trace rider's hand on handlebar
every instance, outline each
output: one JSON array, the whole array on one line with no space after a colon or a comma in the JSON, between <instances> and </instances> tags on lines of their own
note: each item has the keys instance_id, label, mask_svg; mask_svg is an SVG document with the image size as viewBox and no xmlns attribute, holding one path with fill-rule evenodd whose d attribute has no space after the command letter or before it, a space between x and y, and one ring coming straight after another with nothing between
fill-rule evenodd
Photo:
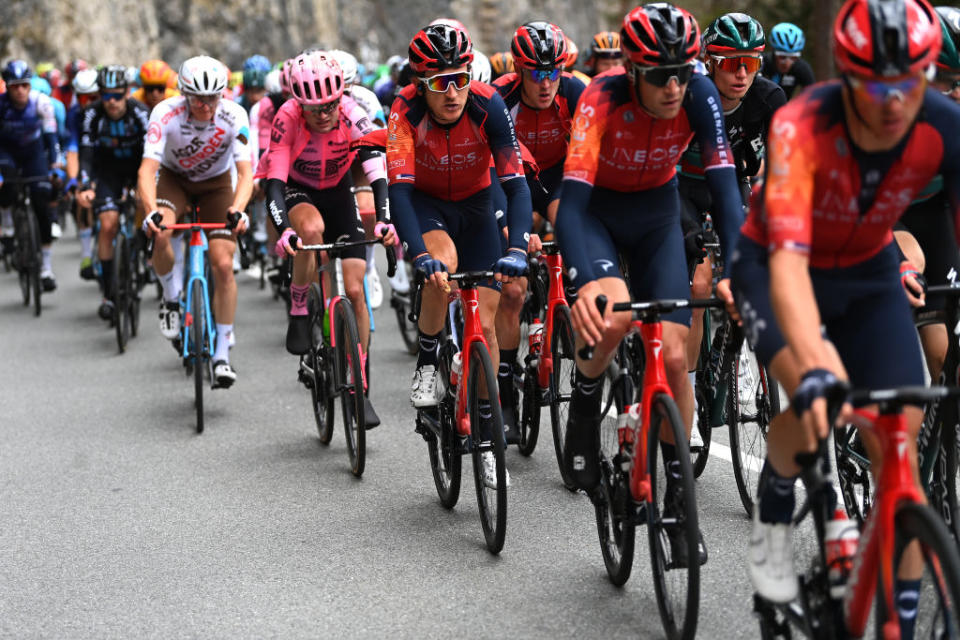
<instances>
[{"instance_id":1,"label":"rider's hand on handlebar","mask_svg":"<svg viewBox=\"0 0 960 640\"><path fill-rule=\"evenodd\" d=\"M828 401L837 402L846 397L849 391L849 385L827 369L812 369L804 374L791 400L791 407L800 419L807 433L811 433L821 440L826 438L829 432ZM852 406L845 400L836 421L836 425L841 425L850 421L852 414Z\"/></svg>"},{"instance_id":2,"label":"rider's hand on handlebar","mask_svg":"<svg viewBox=\"0 0 960 640\"><path fill-rule=\"evenodd\" d=\"M394 225L383 222L377 222L374 228L374 235L379 238L383 237L383 242L384 246L391 246L399 244L399 242Z\"/></svg>"},{"instance_id":3,"label":"rider's hand on handlebar","mask_svg":"<svg viewBox=\"0 0 960 640\"><path fill-rule=\"evenodd\" d=\"M510 248L507 253L496 262L493 268L496 280L507 284L511 279L521 277L526 273L528 266L527 253L521 249Z\"/></svg>"},{"instance_id":4,"label":"rider's hand on handlebar","mask_svg":"<svg viewBox=\"0 0 960 640\"><path fill-rule=\"evenodd\" d=\"M596 297L604 293L597 281L590 281L578 289L577 300L571 309L571 317L574 330L589 346L593 347L602 339L603 333L609 325L609 321L602 316L596 306Z\"/></svg>"},{"instance_id":5,"label":"rider's hand on handlebar","mask_svg":"<svg viewBox=\"0 0 960 640\"><path fill-rule=\"evenodd\" d=\"M85 188L81 186L81 191L78 192L76 196L77 203L80 207L85 209L91 207L95 196L95 191L87 186L85 184Z\"/></svg>"},{"instance_id":6,"label":"rider's hand on handlebar","mask_svg":"<svg viewBox=\"0 0 960 640\"><path fill-rule=\"evenodd\" d=\"M542 251L542 240L538 234L530 234L527 251L529 255L535 254Z\"/></svg>"},{"instance_id":7,"label":"rider's hand on handlebar","mask_svg":"<svg viewBox=\"0 0 960 640\"><path fill-rule=\"evenodd\" d=\"M244 212L232 206L230 206L227 211L228 217L231 214L236 214L240 216L233 228L232 231L234 235L241 235L246 231L249 225L249 216Z\"/></svg>"},{"instance_id":8,"label":"rider's hand on handlebar","mask_svg":"<svg viewBox=\"0 0 960 640\"><path fill-rule=\"evenodd\" d=\"M287 227L283 232L275 245L274 251L277 256L281 257L292 256L296 255L296 251L302 248L302 241L296 234L295 229Z\"/></svg>"},{"instance_id":9,"label":"rider's hand on handlebar","mask_svg":"<svg viewBox=\"0 0 960 640\"><path fill-rule=\"evenodd\" d=\"M162 215L157 211L155 210L144 217L142 228L148 237L152 237L161 231L159 226L162 222Z\"/></svg>"},{"instance_id":10,"label":"rider's hand on handlebar","mask_svg":"<svg viewBox=\"0 0 960 640\"><path fill-rule=\"evenodd\" d=\"M432 283L439 288L448 291L449 287L447 280L448 275L446 265L439 260L435 259L428 253L423 253L415 258L413 264L414 268L424 273L427 281Z\"/></svg>"},{"instance_id":11,"label":"rider's hand on handlebar","mask_svg":"<svg viewBox=\"0 0 960 640\"><path fill-rule=\"evenodd\" d=\"M727 312L738 325L742 325L742 320L737 309L732 292L729 278L724 278L717 283L716 292L717 297L724 302Z\"/></svg>"},{"instance_id":12,"label":"rider's hand on handlebar","mask_svg":"<svg viewBox=\"0 0 960 640\"><path fill-rule=\"evenodd\" d=\"M901 282L909 302L911 306L917 308L925 306L925 297L926 283L922 273L919 272L915 266L905 261L900 263L900 276Z\"/></svg>"}]
</instances>

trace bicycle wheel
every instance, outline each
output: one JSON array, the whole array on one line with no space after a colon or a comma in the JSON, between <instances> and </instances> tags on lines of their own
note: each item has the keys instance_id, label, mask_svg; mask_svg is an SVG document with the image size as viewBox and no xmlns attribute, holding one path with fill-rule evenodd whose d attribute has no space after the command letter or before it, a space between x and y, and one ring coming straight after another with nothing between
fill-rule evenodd
<instances>
[{"instance_id":1,"label":"bicycle wheel","mask_svg":"<svg viewBox=\"0 0 960 640\"><path fill-rule=\"evenodd\" d=\"M334 398L330 381L330 374L327 364L328 360L325 356L326 348L323 337L323 324L324 300L319 284L313 283L309 287L307 304L310 321L310 339L311 347L309 353L301 358L307 358L313 376L308 382L311 394L312 406L320 442L325 445L329 444L333 436L334 408Z\"/></svg>"},{"instance_id":2,"label":"bicycle wheel","mask_svg":"<svg viewBox=\"0 0 960 640\"><path fill-rule=\"evenodd\" d=\"M128 262L130 275L129 280L130 336L135 338L138 332L140 313L140 296L145 280L145 276L142 270L143 266L142 263L140 241L135 235L133 239L128 245L130 249Z\"/></svg>"},{"instance_id":3,"label":"bicycle wheel","mask_svg":"<svg viewBox=\"0 0 960 640\"><path fill-rule=\"evenodd\" d=\"M354 476L360 477L364 471L365 461L365 430L363 378L360 355L360 347L355 314L352 306L347 298L340 298L333 310L333 321L336 336L334 349L337 374L335 378L341 400L342 415L351 467Z\"/></svg>"},{"instance_id":4,"label":"bicycle wheel","mask_svg":"<svg viewBox=\"0 0 960 640\"><path fill-rule=\"evenodd\" d=\"M571 491L575 491L576 487L566 473L563 462L563 452L569 408L569 403L572 393L576 368L574 359L575 343L569 307L555 306L551 342L553 362L553 369L550 379L550 416L557 462L563 484Z\"/></svg>"},{"instance_id":5,"label":"bicycle wheel","mask_svg":"<svg viewBox=\"0 0 960 640\"><path fill-rule=\"evenodd\" d=\"M925 505L913 503L902 503L897 509L895 520L896 545L893 566L898 567L908 544L915 541L919 543L924 560L914 634L914 638L960 638L960 558L955 544L949 531L933 509ZM893 624L898 624L897 615L890 616L883 596L882 575L878 579L876 629L878 638L884 638L883 627L890 617Z\"/></svg>"},{"instance_id":6,"label":"bicycle wheel","mask_svg":"<svg viewBox=\"0 0 960 640\"><path fill-rule=\"evenodd\" d=\"M455 416L455 407L446 393L437 408L436 416L442 428L439 440L431 433L427 437L429 460L436 488L442 505L451 510L458 502L462 476L462 451L459 443L460 439L456 431ZM456 348L448 341L441 348L438 360L438 375L440 380L449 380L452 355Z\"/></svg>"},{"instance_id":7,"label":"bicycle wheel","mask_svg":"<svg viewBox=\"0 0 960 640\"><path fill-rule=\"evenodd\" d=\"M190 357L193 362L193 368L196 416L196 433L202 433L204 429L203 395L204 379L203 372L207 358L205 341L206 303L201 280L193 280L191 288L191 317L189 326L190 336Z\"/></svg>"},{"instance_id":8,"label":"bicycle wheel","mask_svg":"<svg viewBox=\"0 0 960 640\"><path fill-rule=\"evenodd\" d=\"M709 458L709 450L712 437L713 416L711 414L712 401L717 392L716 386L717 381L710 379L707 370L710 365L711 350L721 345L712 345L712 336L710 335L712 320L709 316L709 310L704 311L703 331L695 378L696 382L694 390L696 402L696 411L697 425L703 444L695 449L691 446L691 458L695 477L699 478L703 472ZM724 329L722 324L718 333Z\"/></svg>"},{"instance_id":9,"label":"bicycle wheel","mask_svg":"<svg viewBox=\"0 0 960 640\"><path fill-rule=\"evenodd\" d=\"M521 454L529 457L535 450L539 435L541 415L541 396L536 366L525 366L524 371L522 389L521 411L519 428L520 432L520 441L517 448Z\"/></svg>"},{"instance_id":10,"label":"bicycle wheel","mask_svg":"<svg viewBox=\"0 0 960 640\"><path fill-rule=\"evenodd\" d=\"M848 516L863 524L872 505L875 494L875 483L870 471L871 464L857 430L853 425L848 425L842 429L835 429L833 433L837 477Z\"/></svg>"},{"instance_id":11,"label":"bicycle wheel","mask_svg":"<svg viewBox=\"0 0 960 640\"><path fill-rule=\"evenodd\" d=\"M696 634L700 590L699 531L694 480L683 423L674 400L668 395L661 393L653 397L650 415L650 426L647 445L648 469L651 478L650 497L646 506L651 563L660 617L668 639L693 639ZM661 433L672 433L675 444L679 477L671 482L677 486L672 490L667 489L667 470L659 462Z\"/></svg>"},{"instance_id":12,"label":"bicycle wheel","mask_svg":"<svg viewBox=\"0 0 960 640\"><path fill-rule=\"evenodd\" d=\"M417 355L419 348L418 330L416 324L410 321L408 315L411 309L411 291L402 294L391 290L390 304L394 310L404 345L409 355ZM407 282L413 282L411 266L405 261L400 261L397 266L398 269L407 269Z\"/></svg>"},{"instance_id":13,"label":"bicycle wheel","mask_svg":"<svg viewBox=\"0 0 960 640\"><path fill-rule=\"evenodd\" d=\"M960 499L958 499L958 484L960 484L960 465L958 465L958 450L960 450L960 430L955 426L951 428L943 427L940 439L936 473L939 477L936 483L940 486L943 496L938 500L940 514L957 543L960 544Z\"/></svg>"},{"instance_id":14,"label":"bicycle wheel","mask_svg":"<svg viewBox=\"0 0 960 640\"><path fill-rule=\"evenodd\" d=\"M25 210L18 204L17 209L14 213L15 225L15 264L18 274L18 279L23 299L23 306L29 306L33 289L30 276L32 268L33 256L30 225L29 220L31 213Z\"/></svg>"},{"instance_id":15,"label":"bicycle wheel","mask_svg":"<svg viewBox=\"0 0 960 640\"><path fill-rule=\"evenodd\" d=\"M624 585L631 575L635 543L635 520L631 517L634 511L634 502L630 493L628 476L617 463L620 451L617 424L616 420L605 417L600 424L601 482L598 493L594 498L595 515L602 555L608 575L612 583L618 586Z\"/></svg>"},{"instance_id":16,"label":"bicycle wheel","mask_svg":"<svg viewBox=\"0 0 960 640\"><path fill-rule=\"evenodd\" d=\"M483 343L475 342L470 350L470 359L467 398L472 437L473 470L481 522L488 551L497 555L503 548L506 533L507 499L506 472L504 454L503 420L498 398L496 375L489 353ZM489 427L490 433L482 433L479 415L479 404L482 389L490 402L491 418ZM492 454L495 463L496 487L487 487L484 481L483 459L488 454Z\"/></svg>"},{"instance_id":17,"label":"bicycle wheel","mask_svg":"<svg viewBox=\"0 0 960 640\"><path fill-rule=\"evenodd\" d=\"M115 330L119 352L124 353L131 333L130 296L129 247L126 237L121 233L117 233L113 265L114 306L113 310Z\"/></svg>"},{"instance_id":18,"label":"bicycle wheel","mask_svg":"<svg viewBox=\"0 0 960 640\"><path fill-rule=\"evenodd\" d=\"M36 216L31 213L27 217L31 236L30 247L31 245L30 278L33 295L34 315L38 318L41 314L41 300L42 290L41 277L42 255L39 227Z\"/></svg>"},{"instance_id":19,"label":"bicycle wheel","mask_svg":"<svg viewBox=\"0 0 960 640\"><path fill-rule=\"evenodd\" d=\"M760 471L766 455L766 440L770 422L780 411L779 389L776 382L757 361L754 353L745 343L736 358L732 360L727 399L727 417L734 474L741 502L748 516L753 517L754 498Z\"/></svg>"}]
</instances>

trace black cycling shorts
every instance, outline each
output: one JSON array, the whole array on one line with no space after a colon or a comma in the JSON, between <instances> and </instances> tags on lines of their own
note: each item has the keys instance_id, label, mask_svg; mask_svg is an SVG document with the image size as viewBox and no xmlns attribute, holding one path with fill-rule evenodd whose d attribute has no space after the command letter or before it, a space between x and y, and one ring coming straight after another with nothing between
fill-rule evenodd
<instances>
[{"instance_id":1,"label":"black cycling shorts","mask_svg":"<svg viewBox=\"0 0 960 640\"><path fill-rule=\"evenodd\" d=\"M298 204L310 204L320 212L324 224L323 241L329 243L340 241L355 242L364 240L366 235L352 189L352 180L350 172L346 172L340 182L333 187L322 190L316 190L293 181L287 182L284 195L285 204L288 211ZM344 259L351 258L366 260L366 251L364 245L347 249L341 254Z\"/></svg>"}]
</instances>

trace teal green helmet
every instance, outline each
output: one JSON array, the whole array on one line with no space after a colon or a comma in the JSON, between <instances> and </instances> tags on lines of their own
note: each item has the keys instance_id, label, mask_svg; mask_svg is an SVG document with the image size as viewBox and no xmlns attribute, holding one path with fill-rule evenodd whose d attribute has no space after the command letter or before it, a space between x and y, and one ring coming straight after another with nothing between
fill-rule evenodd
<instances>
[{"instance_id":1,"label":"teal green helmet","mask_svg":"<svg viewBox=\"0 0 960 640\"><path fill-rule=\"evenodd\" d=\"M765 40L763 28L757 20L743 13L735 13L723 14L713 21L704 31L702 37L702 43L707 52L720 54L733 51L753 51L760 52L764 50Z\"/></svg>"},{"instance_id":2,"label":"teal green helmet","mask_svg":"<svg viewBox=\"0 0 960 640\"><path fill-rule=\"evenodd\" d=\"M939 6L935 9L940 21L942 30L942 47L936 65L941 69L953 72L960 72L960 9L948 6Z\"/></svg>"}]
</instances>

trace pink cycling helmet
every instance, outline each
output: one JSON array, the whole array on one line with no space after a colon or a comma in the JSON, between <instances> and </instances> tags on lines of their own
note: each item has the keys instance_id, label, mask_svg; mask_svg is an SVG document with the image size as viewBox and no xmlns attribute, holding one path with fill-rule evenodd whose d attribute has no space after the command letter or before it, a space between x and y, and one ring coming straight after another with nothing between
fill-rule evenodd
<instances>
[{"instance_id":1,"label":"pink cycling helmet","mask_svg":"<svg viewBox=\"0 0 960 640\"><path fill-rule=\"evenodd\" d=\"M292 95L301 104L323 104L335 101L343 95L344 85L342 70L334 58L321 51L299 55L293 61L289 71L289 84Z\"/></svg>"},{"instance_id":2,"label":"pink cycling helmet","mask_svg":"<svg viewBox=\"0 0 960 640\"><path fill-rule=\"evenodd\" d=\"M293 60L292 58L284 61L280 68L280 74L279 78L282 91L288 93L290 92L289 77L289 72Z\"/></svg>"}]
</instances>

